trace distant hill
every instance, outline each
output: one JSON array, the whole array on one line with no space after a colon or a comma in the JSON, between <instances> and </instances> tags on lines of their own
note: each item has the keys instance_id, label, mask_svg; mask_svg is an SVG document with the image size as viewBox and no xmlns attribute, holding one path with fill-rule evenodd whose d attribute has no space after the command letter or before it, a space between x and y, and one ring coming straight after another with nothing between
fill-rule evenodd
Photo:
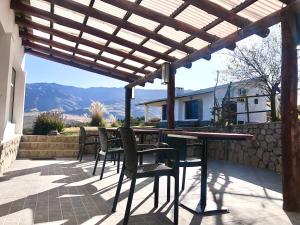
<instances>
[{"instance_id":1,"label":"distant hill","mask_svg":"<svg viewBox=\"0 0 300 225\"><path fill-rule=\"evenodd\" d=\"M67 114L76 115L82 115L89 112L88 109L92 101L99 101L104 103L109 112L120 118L124 118L124 99L125 97L124 88L109 88L103 87L81 88L70 86L61 85L53 83L33 83L26 85L25 112L37 112L55 110L60 110ZM136 89L135 98L132 102L132 115L135 117L144 115L144 110L143 106L136 106L137 103L166 97L166 90ZM159 117L160 109L152 107L150 110L150 115Z\"/></svg>"}]
</instances>

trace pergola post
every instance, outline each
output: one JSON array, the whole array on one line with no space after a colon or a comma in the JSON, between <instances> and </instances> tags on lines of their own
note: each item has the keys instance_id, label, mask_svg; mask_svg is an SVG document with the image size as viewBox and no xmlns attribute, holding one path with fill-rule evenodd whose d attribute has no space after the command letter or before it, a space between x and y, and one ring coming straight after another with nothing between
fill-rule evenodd
<instances>
[{"instance_id":1,"label":"pergola post","mask_svg":"<svg viewBox=\"0 0 300 225\"><path fill-rule=\"evenodd\" d=\"M174 129L175 127L174 111L175 103L175 72L171 70L168 71L170 71L168 84L167 87L167 128L170 129Z\"/></svg>"},{"instance_id":2,"label":"pergola post","mask_svg":"<svg viewBox=\"0 0 300 225\"><path fill-rule=\"evenodd\" d=\"M131 102L132 92L132 88L125 87L125 116L124 127L130 127L131 113Z\"/></svg>"},{"instance_id":3,"label":"pergola post","mask_svg":"<svg viewBox=\"0 0 300 225\"><path fill-rule=\"evenodd\" d=\"M300 211L300 196L299 192L300 188L300 153L298 145L299 145L299 128L297 104L298 69L297 62L297 35L296 14L292 12L288 12L282 15L282 50L281 91L282 122L282 168L283 190L283 209L289 211Z\"/></svg>"}]
</instances>

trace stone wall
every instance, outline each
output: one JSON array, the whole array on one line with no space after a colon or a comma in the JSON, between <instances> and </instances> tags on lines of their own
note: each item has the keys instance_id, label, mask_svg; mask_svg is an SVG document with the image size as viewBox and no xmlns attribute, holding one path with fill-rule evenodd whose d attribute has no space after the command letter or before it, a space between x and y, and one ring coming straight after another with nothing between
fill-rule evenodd
<instances>
[{"instance_id":1,"label":"stone wall","mask_svg":"<svg viewBox=\"0 0 300 225\"><path fill-rule=\"evenodd\" d=\"M214 159L225 160L241 164L248 165L260 168L266 168L277 172L281 171L281 122L275 122L273 123L255 124L237 125L230 128L216 128L212 127L194 128L187 128L188 130L197 131L224 132L253 134L255 136L255 140L241 141L211 141L208 145L208 154L210 158ZM195 149L191 149L192 154L198 154L199 150Z\"/></svg>"},{"instance_id":2,"label":"stone wall","mask_svg":"<svg viewBox=\"0 0 300 225\"><path fill-rule=\"evenodd\" d=\"M17 156L21 136L18 136L12 139L1 143L0 146L0 174L1 174L6 171L16 158Z\"/></svg>"}]
</instances>

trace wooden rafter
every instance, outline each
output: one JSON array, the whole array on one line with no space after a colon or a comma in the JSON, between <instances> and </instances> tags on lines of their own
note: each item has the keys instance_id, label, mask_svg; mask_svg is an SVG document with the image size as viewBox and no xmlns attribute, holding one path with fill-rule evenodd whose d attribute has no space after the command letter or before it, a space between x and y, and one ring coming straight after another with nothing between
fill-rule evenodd
<instances>
[{"instance_id":1,"label":"wooden rafter","mask_svg":"<svg viewBox=\"0 0 300 225\"><path fill-rule=\"evenodd\" d=\"M171 62L175 61L175 58L165 54L156 51L145 47L122 38L110 34L90 26L85 26L82 24L73 20L57 15L53 15L48 12L31 6L23 3L18 3L13 0L10 7L16 11L34 16L62 25L68 27L88 33L92 35L100 37L104 39L109 40L126 47L135 49L143 53L166 60L167 61Z\"/></svg>"},{"instance_id":2,"label":"wooden rafter","mask_svg":"<svg viewBox=\"0 0 300 225\"><path fill-rule=\"evenodd\" d=\"M96 68L114 76L114 78L119 77L128 78L128 80L134 80L139 78L141 77L126 72L115 69L113 69L107 66L101 65L80 57L71 55L63 52L39 45L29 41L23 41L22 44L26 47L43 53L48 54L67 60L71 60L76 63L84 66Z\"/></svg>"},{"instance_id":3,"label":"wooden rafter","mask_svg":"<svg viewBox=\"0 0 300 225\"><path fill-rule=\"evenodd\" d=\"M22 27L25 27L38 30L48 34L51 34L66 40L69 41L82 44L93 48L108 52L112 54L117 55L121 57L125 57L132 60L151 67L155 68L159 68L159 65L153 62L149 61L146 60L133 55L125 53L125 52L102 45L85 39L68 34L58 30L52 29L46 26L33 22L29 20L16 17L15 20L16 24L17 24Z\"/></svg>"},{"instance_id":4,"label":"wooden rafter","mask_svg":"<svg viewBox=\"0 0 300 225\"><path fill-rule=\"evenodd\" d=\"M75 54L75 53L91 58L115 65L117 64L124 68L138 72L145 74L150 73L150 71L141 69L137 67L135 67L125 63L120 63L119 61L103 56L84 50L69 46L55 41L44 38L31 34L26 33L21 31L19 35L23 40L27 40L40 43L46 45L64 50Z\"/></svg>"},{"instance_id":5,"label":"wooden rafter","mask_svg":"<svg viewBox=\"0 0 300 225\"><path fill-rule=\"evenodd\" d=\"M81 64L75 63L77 62L72 62L68 60L64 59L51 55L47 54L37 51L33 50L29 48L28 50L26 47L25 52L26 53L31 54L31 55L48 60L62 64L63 64L77 68L91 72L99 74L127 82L133 81L130 79L118 76L116 76L112 74L102 70L100 70L94 67L88 67Z\"/></svg>"},{"instance_id":6,"label":"wooden rafter","mask_svg":"<svg viewBox=\"0 0 300 225\"><path fill-rule=\"evenodd\" d=\"M172 18L163 14L157 12L131 2L126 0L102 0L105 2L111 4L129 12L136 14L143 17L157 22L163 25L165 25L174 28L175 30L179 30L187 33L193 36L194 36L211 43L219 39L220 38L216 36L208 33L207 32L203 32L197 28L191 25Z\"/></svg>"},{"instance_id":7,"label":"wooden rafter","mask_svg":"<svg viewBox=\"0 0 300 225\"><path fill-rule=\"evenodd\" d=\"M233 33L213 43L207 47L201 49L179 60L178 60L171 64L172 70L175 70L190 63L202 58L205 55L214 53L245 38L264 30L269 27L275 25L281 21L281 13L290 10L300 10L300 2L297 1L292 3L288 6L265 17L255 22L254 22L240 30ZM160 70L155 71L148 75L127 85L126 87L133 87L145 83L149 80L153 80L161 75L161 68Z\"/></svg>"},{"instance_id":8,"label":"wooden rafter","mask_svg":"<svg viewBox=\"0 0 300 225\"><path fill-rule=\"evenodd\" d=\"M193 52L195 49L192 48L179 43L171 39L140 26L138 26L125 20L123 20L119 18L98 10L94 8L88 7L82 4L78 3L74 1L68 0L60 1L62 0L44 0L54 4L55 4L74 11L77 12L82 13L88 16L107 22L128 30L146 37L152 38L152 39L164 44L173 48L178 49L184 52L189 53Z\"/></svg>"}]
</instances>

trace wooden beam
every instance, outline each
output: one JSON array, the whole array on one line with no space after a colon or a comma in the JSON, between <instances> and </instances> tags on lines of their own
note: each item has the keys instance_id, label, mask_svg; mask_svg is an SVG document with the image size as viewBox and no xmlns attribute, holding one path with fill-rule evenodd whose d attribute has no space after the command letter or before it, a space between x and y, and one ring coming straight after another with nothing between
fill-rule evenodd
<instances>
[{"instance_id":1,"label":"wooden beam","mask_svg":"<svg viewBox=\"0 0 300 225\"><path fill-rule=\"evenodd\" d=\"M299 12L300 10L300 1L295 1L297 2L292 3L288 6L273 13L233 33L213 43L208 46L201 49L179 60L178 60L171 64L172 69L175 70L187 64L198 60L206 56L218 51L231 45L239 41L259 32L265 30L265 29L278 23L281 21L281 13L288 11ZM137 85L144 84L148 80L152 80L161 76L161 70L159 69L155 71L148 75L127 85L127 87L133 87Z\"/></svg>"},{"instance_id":2,"label":"wooden beam","mask_svg":"<svg viewBox=\"0 0 300 225\"><path fill-rule=\"evenodd\" d=\"M169 46L173 48L178 49L184 52L189 53L193 52L195 49L192 48L179 43L171 39L159 34L152 31L141 26L136 25L127 21L128 20L123 20L108 13L92 8L71 0L63 0L65 1L57 0L44 0L46 1L63 7L86 15L115 25L121 28L123 28L133 32L152 39L157 41L165 45Z\"/></svg>"},{"instance_id":3,"label":"wooden beam","mask_svg":"<svg viewBox=\"0 0 300 225\"><path fill-rule=\"evenodd\" d=\"M200 0L183 0L186 2L204 11L217 17L234 25L238 27L242 28L250 24L252 22L251 21L234 13L235 12L230 11L215 3L211 1L204 0L198 1Z\"/></svg>"},{"instance_id":4,"label":"wooden beam","mask_svg":"<svg viewBox=\"0 0 300 225\"><path fill-rule=\"evenodd\" d=\"M145 47L114 35L112 35L103 31L90 26L86 26L81 23L75 21L55 14L53 15L48 12L44 10L39 9L23 3L17 2L14 0L11 3L11 8L18 12L19 12L34 16L65 26L81 31L88 33L92 35L100 37L107 40L112 41L123 46L134 49L143 53L171 62L175 61L175 57L170 56Z\"/></svg>"},{"instance_id":5,"label":"wooden beam","mask_svg":"<svg viewBox=\"0 0 300 225\"><path fill-rule=\"evenodd\" d=\"M169 77L169 81L167 85L167 128L170 129L174 129L175 127L174 109L175 107L175 73L172 72L174 71L170 71Z\"/></svg>"},{"instance_id":6,"label":"wooden beam","mask_svg":"<svg viewBox=\"0 0 300 225\"><path fill-rule=\"evenodd\" d=\"M297 48L297 35L296 14L292 12L288 12L283 14L282 15L282 54L281 85L282 131L282 168L283 190L283 209L290 211L296 211L300 212L300 197L299 193L300 187L300 161L299 138L299 125L297 104L298 82Z\"/></svg>"},{"instance_id":7,"label":"wooden beam","mask_svg":"<svg viewBox=\"0 0 300 225\"><path fill-rule=\"evenodd\" d=\"M107 3L118 7L129 12L136 14L140 16L157 22L163 25L167 26L172 27L176 30L178 30L182 31L211 43L219 39L217 36L202 31L195 27L191 25L172 18L163 14L142 6L136 4L126 0L102 0Z\"/></svg>"},{"instance_id":8,"label":"wooden beam","mask_svg":"<svg viewBox=\"0 0 300 225\"><path fill-rule=\"evenodd\" d=\"M53 29L50 28L28 20L17 17L15 19L16 24L17 24L22 27L25 27L38 30L48 34L52 34L53 35L69 41L85 45L99 50L108 52L112 54L117 55L121 57L127 58L145 65L155 68L159 69L160 65L157 64L138 57L124 52L119 50L108 47L105 46L85 39L81 38Z\"/></svg>"},{"instance_id":9,"label":"wooden beam","mask_svg":"<svg viewBox=\"0 0 300 225\"><path fill-rule=\"evenodd\" d=\"M26 49L25 47L25 53L41 58L58 63L73 67L87 71L95 73L101 75L107 76L112 78L115 79L121 80L125 82L130 82L131 80L131 79L119 77L115 77L110 74L106 72L93 67L89 67L67 60L50 55L40 52L30 49Z\"/></svg>"},{"instance_id":10,"label":"wooden beam","mask_svg":"<svg viewBox=\"0 0 300 225\"><path fill-rule=\"evenodd\" d=\"M132 88L125 87L125 114L124 127L130 127L131 119L131 104L132 92Z\"/></svg>"},{"instance_id":11,"label":"wooden beam","mask_svg":"<svg viewBox=\"0 0 300 225\"><path fill-rule=\"evenodd\" d=\"M152 72L150 71L141 69L137 67L135 67L125 63L120 63L119 61L103 56L84 50L69 46L55 41L40 37L32 34L26 33L23 31L19 31L19 36L24 40L28 40L33 42L37 42L46 45L50 45L48 46L58 48L60 49L71 52L75 54L75 53L91 58L115 65L120 65L120 66L125 68L131 70L145 74Z\"/></svg>"},{"instance_id":12,"label":"wooden beam","mask_svg":"<svg viewBox=\"0 0 300 225\"><path fill-rule=\"evenodd\" d=\"M28 41L24 41L22 42L23 46L24 46L43 53L55 56L56 57L61 58L68 61L73 61L84 66L97 68L99 70L106 72L105 76L113 76L113 78L121 77L123 78L127 78L130 80L134 80L140 78L139 76L135 75L122 71L98 64L83 58L66 53L61 52L57 50L51 49Z\"/></svg>"}]
</instances>

